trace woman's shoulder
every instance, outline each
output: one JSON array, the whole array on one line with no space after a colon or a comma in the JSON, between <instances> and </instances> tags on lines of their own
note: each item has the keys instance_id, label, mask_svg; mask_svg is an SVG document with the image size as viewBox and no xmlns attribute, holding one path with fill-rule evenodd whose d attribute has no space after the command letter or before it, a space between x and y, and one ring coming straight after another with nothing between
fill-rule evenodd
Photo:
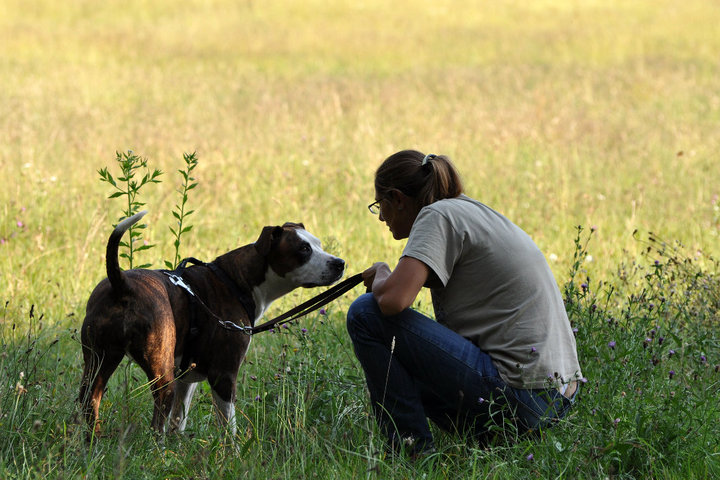
<instances>
[{"instance_id":1,"label":"woman's shoulder","mask_svg":"<svg viewBox=\"0 0 720 480\"><path fill-rule=\"evenodd\" d=\"M464 193L456 197L439 200L423 208L426 209L442 213L446 212L474 210L484 210L490 208L479 201L465 195Z\"/></svg>"}]
</instances>

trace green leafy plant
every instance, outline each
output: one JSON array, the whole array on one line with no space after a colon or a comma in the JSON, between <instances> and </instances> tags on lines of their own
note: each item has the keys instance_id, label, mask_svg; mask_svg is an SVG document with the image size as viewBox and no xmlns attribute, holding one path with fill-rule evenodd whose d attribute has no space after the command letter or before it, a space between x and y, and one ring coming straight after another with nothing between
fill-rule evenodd
<instances>
[{"instance_id":1,"label":"green leafy plant","mask_svg":"<svg viewBox=\"0 0 720 480\"><path fill-rule=\"evenodd\" d=\"M173 262L166 260L165 265L168 269L172 269L176 268L180 261L179 249L182 235L188 232L192 229L192 225L187 224L186 220L195 210L186 210L189 191L195 188L198 184L191 175L198 162L195 151L191 154L184 153L183 158L186 165L185 170L178 170L183 180L182 186L178 192L181 196L180 203L175 205L175 209L172 213L177 222L176 228L170 227L170 230L173 234L175 238L174 242L175 252Z\"/></svg>"},{"instance_id":2,"label":"green leafy plant","mask_svg":"<svg viewBox=\"0 0 720 480\"><path fill-rule=\"evenodd\" d=\"M141 188L147 184L161 182L158 178L163 172L158 169L149 172L146 159L136 155L131 151L121 153L116 151L116 158L121 170L121 174L116 180L106 167L98 171L101 181L106 182L113 186L115 190L108 198L124 197L126 201L123 215L118 222L139 212L144 203L137 200L137 196ZM120 257L128 260L130 269L135 268L148 268L150 264L134 266L134 257L135 253L152 248L154 245L138 243L142 237L142 231L146 228L146 224L135 224L129 230L129 238L127 242L121 241L120 246L128 251L120 253ZM145 169L145 174L140 178L136 178L139 169Z\"/></svg>"}]
</instances>

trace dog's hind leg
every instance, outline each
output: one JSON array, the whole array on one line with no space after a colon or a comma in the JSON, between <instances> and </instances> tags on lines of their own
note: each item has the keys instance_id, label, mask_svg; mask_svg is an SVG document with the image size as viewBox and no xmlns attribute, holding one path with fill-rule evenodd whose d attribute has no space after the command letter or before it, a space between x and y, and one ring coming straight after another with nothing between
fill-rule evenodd
<instances>
[{"instance_id":1,"label":"dog's hind leg","mask_svg":"<svg viewBox=\"0 0 720 480\"><path fill-rule=\"evenodd\" d=\"M173 354L175 342L175 333L173 324L169 322L157 322L160 324L149 333L146 337L134 338L129 348L130 355L144 371L147 376L154 401L154 407L151 425L158 433L164 433L166 422L170 415L175 391L174 366ZM154 318L160 318L157 314Z\"/></svg>"},{"instance_id":2,"label":"dog's hind leg","mask_svg":"<svg viewBox=\"0 0 720 480\"><path fill-rule=\"evenodd\" d=\"M124 356L124 352L104 352L98 353L83 345L84 367L79 395L78 399L82 406L82 411L88 425L91 430L88 435L88 441L92 435L99 436L100 432L99 412L99 408L108 380L122 360Z\"/></svg>"}]
</instances>

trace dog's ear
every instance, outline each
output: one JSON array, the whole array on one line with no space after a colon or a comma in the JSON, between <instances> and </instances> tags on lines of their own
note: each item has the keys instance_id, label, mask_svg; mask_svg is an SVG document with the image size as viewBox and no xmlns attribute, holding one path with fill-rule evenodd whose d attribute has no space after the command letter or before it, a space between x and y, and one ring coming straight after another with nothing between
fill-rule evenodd
<instances>
[{"instance_id":1,"label":"dog's ear","mask_svg":"<svg viewBox=\"0 0 720 480\"><path fill-rule=\"evenodd\" d=\"M303 223L299 223L287 222L282 226L284 227L297 228L301 229L305 229L305 227Z\"/></svg>"},{"instance_id":2,"label":"dog's ear","mask_svg":"<svg viewBox=\"0 0 720 480\"><path fill-rule=\"evenodd\" d=\"M263 256L267 256L282 234L283 228L279 226L265 226L263 229L259 237L255 243L255 248L258 253Z\"/></svg>"}]
</instances>

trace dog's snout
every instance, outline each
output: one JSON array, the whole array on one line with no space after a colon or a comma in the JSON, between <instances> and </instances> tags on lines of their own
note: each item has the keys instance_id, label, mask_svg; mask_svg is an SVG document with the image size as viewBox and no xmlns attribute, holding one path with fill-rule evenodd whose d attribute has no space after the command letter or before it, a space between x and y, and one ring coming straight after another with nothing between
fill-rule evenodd
<instances>
[{"instance_id":1,"label":"dog's snout","mask_svg":"<svg viewBox=\"0 0 720 480\"><path fill-rule=\"evenodd\" d=\"M330 268L334 271L340 273L344 271L345 265L345 261L339 258L334 258L330 263Z\"/></svg>"},{"instance_id":2,"label":"dog's snout","mask_svg":"<svg viewBox=\"0 0 720 480\"><path fill-rule=\"evenodd\" d=\"M342 274L345 270L345 262L346 261L341 258L333 258L329 263L329 267L332 272L338 275Z\"/></svg>"}]
</instances>

